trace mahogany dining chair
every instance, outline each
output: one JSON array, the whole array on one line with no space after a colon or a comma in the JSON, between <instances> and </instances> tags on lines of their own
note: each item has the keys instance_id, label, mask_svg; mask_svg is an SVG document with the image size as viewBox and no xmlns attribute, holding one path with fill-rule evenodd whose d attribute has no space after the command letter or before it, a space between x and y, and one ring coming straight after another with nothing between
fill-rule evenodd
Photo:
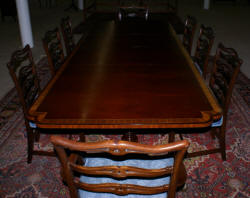
<instances>
[{"instance_id":1,"label":"mahogany dining chair","mask_svg":"<svg viewBox=\"0 0 250 198\"><path fill-rule=\"evenodd\" d=\"M189 145L187 140L180 141L163 145L155 145L155 146L125 141L105 140L107 141L89 143L77 142L58 136L52 136L51 140L57 153L62 166L63 178L68 187L72 198L83 197L91 198L92 197L107 197L111 198L115 196L114 194L123 195L133 194L133 198L138 196L134 194L142 195L139 197L148 197L153 198L155 193L158 197L167 197L171 198L175 197L177 187L184 185L186 178L186 173L185 168L182 162L185 153ZM169 156L170 153L174 155Z\"/></svg>"},{"instance_id":2,"label":"mahogany dining chair","mask_svg":"<svg viewBox=\"0 0 250 198\"><path fill-rule=\"evenodd\" d=\"M54 152L44 151L38 150L34 150L34 143L39 141L40 133L39 129L36 126L28 117L28 111L30 107L34 102L40 93L41 91L38 78L36 69L31 50L29 45L26 45L23 49L15 51L12 55L10 61L7 65L11 76L13 80L22 106L27 134L27 139L28 155L27 159L28 163L31 163L33 155L54 155Z\"/></svg>"},{"instance_id":3,"label":"mahogany dining chair","mask_svg":"<svg viewBox=\"0 0 250 198\"><path fill-rule=\"evenodd\" d=\"M213 139L217 138L219 143L218 148L205 149L205 150L189 153L188 152L188 157L192 157L210 154L215 153L221 153L222 159L226 161L226 132L227 116L229 108L231 98L234 85L241 66L243 62L239 57L237 53L233 48L229 48L225 47L222 43L219 43L217 49L213 64L213 68L211 74L209 82L209 86L214 95L217 100L223 111L222 118L212 123L210 131Z\"/></svg>"}]
</instances>

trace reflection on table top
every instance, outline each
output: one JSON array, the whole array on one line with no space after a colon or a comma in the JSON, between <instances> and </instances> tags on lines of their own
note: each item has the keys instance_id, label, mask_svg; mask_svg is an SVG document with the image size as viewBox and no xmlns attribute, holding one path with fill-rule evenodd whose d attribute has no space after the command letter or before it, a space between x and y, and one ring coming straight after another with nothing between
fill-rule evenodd
<instances>
[{"instance_id":1,"label":"reflection on table top","mask_svg":"<svg viewBox=\"0 0 250 198\"><path fill-rule=\"evenodd\" d=\"M221 115L221 110L196 70L190 58L182 46L171 27L166 23L158 21L125 21L121 22L110 21L103 23L97 24L85 41L80 42L73 54L67 60L57 74L44 91L30 110L30 118L35 121L38 126L44 128L174 128L205 127L210 125L213 120L218 119Z\"/></svg>"}]
</instances>

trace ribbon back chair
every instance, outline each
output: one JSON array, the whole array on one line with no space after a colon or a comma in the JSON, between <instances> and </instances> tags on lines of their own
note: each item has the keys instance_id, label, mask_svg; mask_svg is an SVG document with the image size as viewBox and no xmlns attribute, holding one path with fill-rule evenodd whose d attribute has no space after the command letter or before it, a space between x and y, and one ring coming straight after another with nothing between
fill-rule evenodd
<instances>
[{"instance_id":1,"label":"ribbon back chair","mask_svg":"<svg viewBox=\"0 0 250 198\"><path fill-rule=\"evenodd\" d=\"M218 138L220 147L217 149L211 150L215 152L220 152L223 160L226 160L226 152L225 137L226 129L227 115L231 99L233 88L238 74L241 66L243 62L239 57L237 53L233 48L229 48L225 47L222 43L219 43L214 61L213 67L209 83L209 86L214 94L218 102L223 110L223 116L219 121L212 124L212 134Z\"/></svg>"},{"instance_id":2,"label":"ribbon back chair","mask_svg":"<svg viewBox=\"0 0 250 198\"><path fill-rule=\"evenodd\" d=\"M209 82L209 86L211 90L216 98L223 111L223 115L219 120L212 123L210 131L213 139L217 138L219 143L219 147L200 151L188 153L188 157L192 157L210 154L215 153L221 153L222 159L226 161L226 143L225 145L226 129L227 115L229 107L233 89L236 79L243 61L239 57L236 51L232 48L227 48L221 43L219 43L214 60L211 75Z\"/></svg>"},{"instance_id":3,"label":"ribbon back chair","mask_svg":"<svg viewBox=\"0 0 250 198\"><path fill-rule=\"evenodd\" d=\"M69 17L69 16L66 17L61 19L61 29L63 37L66 50L68 56L71 52L72 52L75 47L75 43L72 29L71 21Z\"/></svg>"},{"instance_id":4,"label":"ribbon back chair","mask_svg":"<svg viewBox=\"0 0 250 198\"><path fill-rule=\"evenodd\" d=\"M192 16L187 16L187 18L185 22L185 26L183 36L183 45L189 54L191 55L193 42L195 32L197 24L197 20Z\"/></svg>"},{"instance_id":5,"label":"ribbon back chair","mask_svg":"<svg viewBox=\"0 0 250 198\"><path fill-rule=\"evenodd\" d=\"M168 191L168 197L172 198L175 197L176 187L184 185L186 178L185 168L182 162L185 153L189 145L188 141L184 140L164 145L151 146L133 142L108 140L100 142L90 143L77 142L61 137L52 136L51 140L60 160L62 167L63 177L67 184L72 198L83 197L113 197L113 194L121 195L134 194L141 194L146 197L153 197L153 194L158 194L166 198L166 191ZM146 157L142 159L137 157L142 155ZM169 157L169 153L174 154ZM84 165L82 158L84 155ZM149 186L142 182L146 182ZM131 160L131 153L133 156ZM170 182L168 176L170 176ZM129 179L131 177L134 179Z\"/></svg>"},{"instance_id":6,"label":"ribbon back chair","mask_svg":"<svg viewBox=\"0 0 250 198\"><path fill-rule=\"evenodd\" d=\"M58 28L53 29L55 30L51 30L47 32L46 31L44 38L42 39L43 43L43 46L47 56L49 65L51 72L52 76L55 75L56 71L60 68L64 61L64 56L63 47L61 41L60 33Z\"/></svg>"},{"instance_id":7,"label":"ribbon back chair","mask_svg":"<svg viewBox=\"0 0 250 198\"><path fill-rule=\"evenodd\" d=\"M15 51L12 55L10 61L7 65L11 76L14 82L22 107L24 115L26 129L27 133L28 155L27 161L30 163L33 155L54 155L54 152L50 152L37 150L34 150L34 142L39 140L39 131L31 120L29 120L28 111L31 106L39 95L41 91L37 74L31 51L29 45L26 45L23 49Z\"/></svg>"},{"instance_id":8,"label":"ribbon back chair","mask_svg":"<svg viewBox=\"0 0 250 198\"><path fill-rule=\"evenodd\" d=\"M194 54L193 60L196 66L204 78L205 79L207 74L208 64L209 57L210 53L214 40L214 32L212 28L210 27L206 27L203 25L201 25L200 29L199 38L198 36L197 46L195 52L195 56Z\"/></svg>"}]
</instances>

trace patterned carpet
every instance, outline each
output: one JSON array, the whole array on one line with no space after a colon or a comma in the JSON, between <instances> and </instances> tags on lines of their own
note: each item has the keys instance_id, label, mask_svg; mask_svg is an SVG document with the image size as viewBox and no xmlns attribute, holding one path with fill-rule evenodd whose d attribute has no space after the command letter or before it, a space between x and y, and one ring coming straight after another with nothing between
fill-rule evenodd
<instances>
[{"instance_id":1,"label":"patterned carpet","mask_svg":"<svg viewBox=\"0 0 250 198\"><path fill-rule=\"evenodd\" d=\"M184 188L178 192L177 197L182 198L200 197L205 198L229 198L245 198L250 197L250 187L249 183L250 179L250 132L249 114L250 100L250 80L240 73L235 86L229 112L226 139L226 143L227 161L222 161L220 155L216 154L189 159L185 159L185 165L188 173L188 177ZM0 198L37 198L35 197L44 198L46 197L51 198L57 197L64 198L68 198L69 194L67 188L62 184L59 172L60 165L57 158L35 156L31 164L26 164L26 134L22 111L17 96L16 92L13 88L0 102ZM200 135L185 135L185 138L189 139L192 143L189 150L198 150L205 147L209 147L213 144L209 135L207 133ZM148 144L162 144L167 142L167 135L147 134L145 135L139 135L139 141ZM47 61L43 58L38 64L39 72L44 87L49 78L46 74L47 68ZM113 136L88 135L86 141L97 141L106 138L112 138ZM47 136L43 136L41 144L35 146L51 149Z\"/></svg>"}]
</instances>

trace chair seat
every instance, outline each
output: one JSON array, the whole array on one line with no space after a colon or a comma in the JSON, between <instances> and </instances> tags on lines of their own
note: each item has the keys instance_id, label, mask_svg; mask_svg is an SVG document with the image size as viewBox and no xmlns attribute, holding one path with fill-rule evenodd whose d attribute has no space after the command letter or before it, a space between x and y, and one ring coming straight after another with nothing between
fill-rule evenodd
<instances>
[{"instance_id":1,"label":"chair seat","mask_svg":"<svg viewBox=\"0 0 250 198\"><path fill-rule=\"evenodd\" d=\"M202 76L203 74L203 73L201 69L199 64L197 62L196 63L194 59L195 59L193 56L192 58L194 62L194 64L197 69Z\"/></svg>"},{"instance_id":2,"label":"chair seat","mask_svg":"<svg viewBox=\"0 0 250 198\"><path fill-rule=\"evenodd\" d=\"M211 127L218 127L222 126L223 122L223 116L218 120L216 121L211 124Z\"/></svg>"},{"instance_id":3,"label":"chair seat","mask_svg":"<svg viewBox=\"0 0 250 198\"><path fill-rule=\"evenodd\" d=\"M152 169L157 169L164 168L167 166L173 166L174 158L156 159L130 159L122 161L117 161L105 158L91 157L93 158L89 157L85 159L85 166L91 167L102 166L134 166L139 168ZM99 177L99 178L82 175L80 178L80 180L86 183L94 184L103 183L111 183L132 184L144 186L159 186L169 184L170 177L166 177L154 179L146 179L142 178L138 179L131 178L122 180L116 180L112 178L104 177ZM91 192L83 190L79 190L80 197L95 198L114 198L118 197L135 198L142 198L146 197L155 198L162 198L167 196L167 193L162 193L154 195L138 195L132 194L124 196L120 196L109 193L99 193Z\"/></svg>"},{"instance_id":4,"label":"chair seat","mask_svg":"<svg viewBox=\"0 0 250 198\"><path fill-rule=\"evenodd\" d=\"M32 129L37 128L36 124L32 122L29 122L29 125Z\"/></svg>"}]
</instances>

